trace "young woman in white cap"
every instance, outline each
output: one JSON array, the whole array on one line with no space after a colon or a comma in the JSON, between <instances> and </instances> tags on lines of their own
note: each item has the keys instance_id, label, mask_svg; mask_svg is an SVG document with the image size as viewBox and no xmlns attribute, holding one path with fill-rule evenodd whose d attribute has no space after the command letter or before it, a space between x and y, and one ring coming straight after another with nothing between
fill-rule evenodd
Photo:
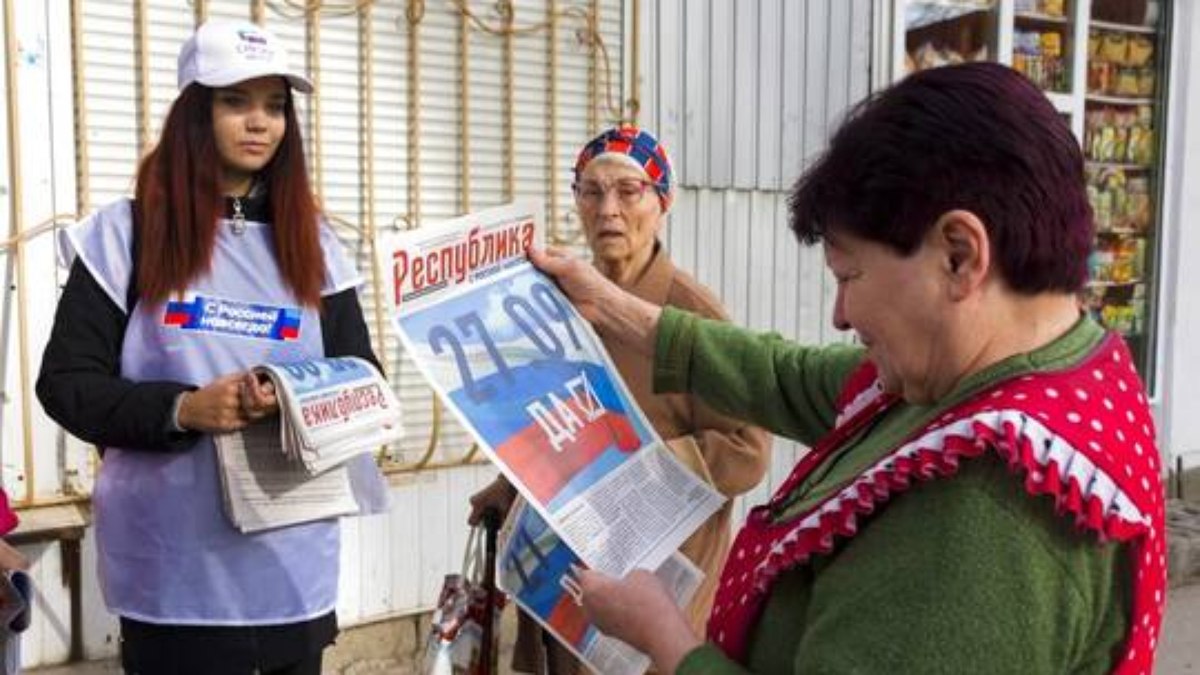
<instances>
[{"instance_id":1,"label":"young woman in white cap","mask_svg":"<svg viewBox=\"0 0 1200 675\"><path fill-rule=\"evenodd\" d=\"M70 268L36 390L47 412L69 432L102 448L104 458L94 495L99 571L106 604L121 619L122 665L130 673L320 673L322 651L336 636L335 602L338 583L339 529L334 519L247 535L235 530L225 518L211 434L236 430L279 410L274 393L247 372L253 365L322 356L356 355L375 362L356 292L361 279L322 217L308 181L292 92L311 92L311 83L288 68L286 51L272 34L251 23L212 19L185 42L179 57L179 94L166 119L158 145L140 162L135 197L109 205L67 231L61 244ZM367 456L350 468L366 511L381 509L386 495L378 471Z\"/></svg>"}]
</instances>

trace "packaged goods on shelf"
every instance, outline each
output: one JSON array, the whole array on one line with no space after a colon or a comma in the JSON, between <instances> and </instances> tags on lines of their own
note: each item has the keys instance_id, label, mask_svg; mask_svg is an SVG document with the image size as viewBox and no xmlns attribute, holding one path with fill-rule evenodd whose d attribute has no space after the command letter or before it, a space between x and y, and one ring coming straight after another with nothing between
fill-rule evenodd
<instances>
[{"instance_id":1,"label":"packaged goods on shelf","mask_svg":"<svg viewBox=\"0 0 1200 675\"><path fill-rule=\"evenodd\" d=\"M1088 52L1088 91L1093 94L1132 97L1149 97L1154 95L1156 74L1154 63L1155 46L1151 36L1106 30L1093 30L1089 33Z\"/></svg>"},{"instance_id":2,"label":"packaged goods on shelf","mask_svg":"<svg viewBox=\"0 0 1200 675\"><path fill-rule=\"evenodd\" d=\"M1141 281L1144 262L1145 240L1139 237L1102 237L1097 239L1096 245L1089 257L1089 273L1093 282L1116 285L1130 285Z\"/></svg>"},{"instance_id":3,"label":"packaged goods on shelf","mask_svg":"<svg viewBox=\"0 0 1200 675\"><path fill-rule=\"evenodd\" d=\"M1111 233L1142 234L1148 230L1151 222L1152 212L1149 178L1144 175L1128 176L1123 168L1090 166L1087 170L1087 192L1097 231L1101 233Z\"/></svg>"},{"instance_id":4,"label":"packaged goods on shelf","mask_svg":"<svg viewBox=\"0 0 1200 675\"><path fill-rule=\"evenodd\" d=\"M1013 59L1013 67L1027 77L1042 90L1062 91L1067 88L1066 67L1063 55L1063 37L1058 31L1015 31L1013 39L1014 48Z\"/></svg>"},{"instance_id":5,"label":"packaged goods on shelf","mask_svg":"<svg viewBox=\"0 0 1200 675\"><path fill-rule=\"evenodd\" d=\"M1014 11L1020 14L1039 14L1054 17L1061 17L1065 16L1065 6L1063 0L1015 0L1014 7Z\"/></svg>"},{"instance_id":6,"label":"packaged goods on shelf","mask_svg":"<svg viewBox=\"0 0 1200 675\"><path fill-rule=\"evenodd\" d=\"M1084 150L1088 159L1092 161L1149 165L1153 159L1154 143L1153 116L1151 107L1147 105L1135 106L1108 106L1089 109L1085 116Z\"/></svg>"}]
</instances>

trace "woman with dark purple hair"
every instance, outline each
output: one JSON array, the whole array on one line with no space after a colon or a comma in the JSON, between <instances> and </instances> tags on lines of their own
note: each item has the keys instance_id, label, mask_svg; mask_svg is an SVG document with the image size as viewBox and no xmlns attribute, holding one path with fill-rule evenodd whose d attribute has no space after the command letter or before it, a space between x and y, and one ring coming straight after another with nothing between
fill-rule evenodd
<instances>
[{"instance_id":1,"label":"woman with dark purple hair","mask_svg":"<svg viewBox=\"0 0 1200 675\"><path fill-rule=\"evenodd\" d=\"M532 253L535 263L556 277L584 314L631 349L653 357L656 391L693 393L717 409L813 446L769 503L750 512L724 567L704 640L692 632L653 576L639 571L620 581L588 570L579 575L585 609L600 628L650 655L659 671L683 673L1149 673L1159 633L1165 590L1163 497L1153 423L1141 383L1120 336L1107 333L1080 309L1092 229L1079 144L1043 94L1012 69L987 63L922 71L881 92L852 111L823 155L796 184L790 199L791 226L803 243L821 243L837 285L832 322L857 334L858 346L807 347L638 301L578 260L552 251Z\"/></svg>"}]
</instances>

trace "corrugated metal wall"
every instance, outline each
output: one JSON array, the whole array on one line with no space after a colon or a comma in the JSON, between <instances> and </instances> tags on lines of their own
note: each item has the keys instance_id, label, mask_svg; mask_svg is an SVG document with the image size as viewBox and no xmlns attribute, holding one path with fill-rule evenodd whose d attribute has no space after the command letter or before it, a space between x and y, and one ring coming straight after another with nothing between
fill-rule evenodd
<instances>
[{"instance_id":1,"label":"corrugated metal wall","mask_svg":"<svg viewBox=\"0 0 1200 675\"><path fill-rule=\"evenodd\" d=\"M517 28L547 23L549 10L559 14L554 40L555 70L549 69L550 31L546 29L507 39L480 31L456 10L454 1L378 0L368 13L328 10L319 18L317 51L306 50L309 24L290 2L266 3L264 22L281 36L297 59L307 58L320 75L319 154L313 161L319 191L328 212L337 219L340 233L367 269L371 253L363 229L405 227L520 198L538 198L557 213L547 215L566 238L571 239L570 168L575 147L613 114L589 104L591 73L600 66L577 37L582 23L569 12L596 7L601 35L617 80L613 84L619 101L624 10L620 0L522 0L512 5ZM139 119L134 114L140 92L133 77L139 66L131 31L134 0L83 1L92 207L129 192L132 168L139 153ZM176 0L146 1L146 26L150 44L148 136L153 139L175 91L175 53L193 25L193 14ZM419 459L430 445L428 429L435 426L429 391L402 357L396 341L374 319L374 304L368 296L366 312L392 375L398 375L410 432L396 459ZM470 445L464 432L448 418L441 431L436 460L454 460ZM208 16L248 17L247 0L209 0ZM495 3L480 0L466 4L480 20L499 27ZM406 16L409 6L425 8L415 38ZM410 79L415 44L419 86L414 90ZM549 118L555 119L556 144L550 144ZM311 117L306 139L316 146ZM463 24L473 26L463 43ZM421 110L414 125L411 105ZM550 79L553 72L555 93L552 106ZM369 81L372 101L363 97ZM301 96L301 108L313 105Z\"/></svg>"},{"instance_id":2,"label":"corrugated metal wall","mask_svg":"<svg viewBox=\"0 0 1200 675\"><path fill-rule=\"evenodd\" d=\"M577 145L621 114L627 16L623 0L470 0L376 0L372 2L269 0L53 0L45 3L13 3L23 152L17 173L4 184L24 188L23 230L57 213L83 213L131 193L134 169L145 143L153 141L175 92L175 54L199 15L258 18L284 40L298 65L319 76L319 97L299 98L316 186L338 232L366 273L371 266L370 232L425 223L518 198L541 198L560 241L575 241L569 171ZM345 520L339 616L344 626L430 608L445 574L460 567L468 497L495 474L487 465L432 468L457 462L470 454L467 435L447 418L439 422L429 390L402 355L368 288L363 297L369 323L404 404L407 439L389 457L393 470L426 458L431 468L390 473L394 508L389 515ZM29 282L0 295L4 429L0 438L5 488L18 500L28 494L38 503L60 499L74 488L86 495L96 468L91 449L61 433L21 391L18 363L35 373L53 314L57 285L66 275L55 267L51 234L31 237L20 257L7 247L0 254L10 271L23 258ZM70 609L58 546L28 546L40 595L34 625L25 637L25 665L63 661L68 656ZM104 609L95 580L95 551L89 530L82 567L84 653L91 658L115 653L115 622ZM77 46L82 89L79 124L85 135L76 143L72 99L72 46ZM14 316L23 296L30 317L23 332ZM320 16L305 16L303 6L322 5ZM23 457L26 445L36 449L29 464ZM605 84L604 70L612 72L611 94ZM27 406L33 424L21 424Z\"/></svg>"},{"instance_id":3,"label":"corrugated metal wall","mask_svg":"<svg viewBox=\"0 0 1200 675\"><path fill-rule=\"evenodd\" d=\"M834 288L818 249L801 249L787 227L786 192L810 160L824 149L828 134L849 106L867 96L871 86L872 0L656 0L641 2L641 123L658 133L679 168L681 187L667 231L667 244L675 262L715 292L726 305L734 322L816 344L845 338L832 328L830 304ZM802 449L794 443L776 440L770 479L743 500L742 508L764 501L790 470Z\"/></svg>"}]
</instances>

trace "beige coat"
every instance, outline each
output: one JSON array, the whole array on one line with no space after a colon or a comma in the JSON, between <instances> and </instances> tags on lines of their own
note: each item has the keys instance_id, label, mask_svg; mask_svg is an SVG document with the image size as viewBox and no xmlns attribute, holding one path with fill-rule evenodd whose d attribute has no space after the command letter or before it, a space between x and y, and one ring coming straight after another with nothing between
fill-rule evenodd
<instances>
[{"instance_id":1,"label":"beige coat","mask_svg":"<svg viewBox=\"0 0 1200 675\"><path fill-rule=\"evenodd\" d=\"M764 476L769 464L770 435L762 430L716 413L693 396L685 394L654 394L652 390L652 360L623 347L619 341L601 331L600 336L618 370L654 428L681 461L728 497L732 498L755 487ZM708 290L672 264L664 248L657 243L655 253L643 274L624 289L638 297L660 306L673 306L710 318L728 319L722 307ZM715 593L720 570L731 542L731 500L699 528L679 549L705 572L705 580L685 612L698 635L702 635ZM533 620L522 615L513 660L514 669L525 672L542 672L541 629ZM549 655L552 673L574 673L582 670L567 651L555 644Z\"/></svg>"}]
</instances>

